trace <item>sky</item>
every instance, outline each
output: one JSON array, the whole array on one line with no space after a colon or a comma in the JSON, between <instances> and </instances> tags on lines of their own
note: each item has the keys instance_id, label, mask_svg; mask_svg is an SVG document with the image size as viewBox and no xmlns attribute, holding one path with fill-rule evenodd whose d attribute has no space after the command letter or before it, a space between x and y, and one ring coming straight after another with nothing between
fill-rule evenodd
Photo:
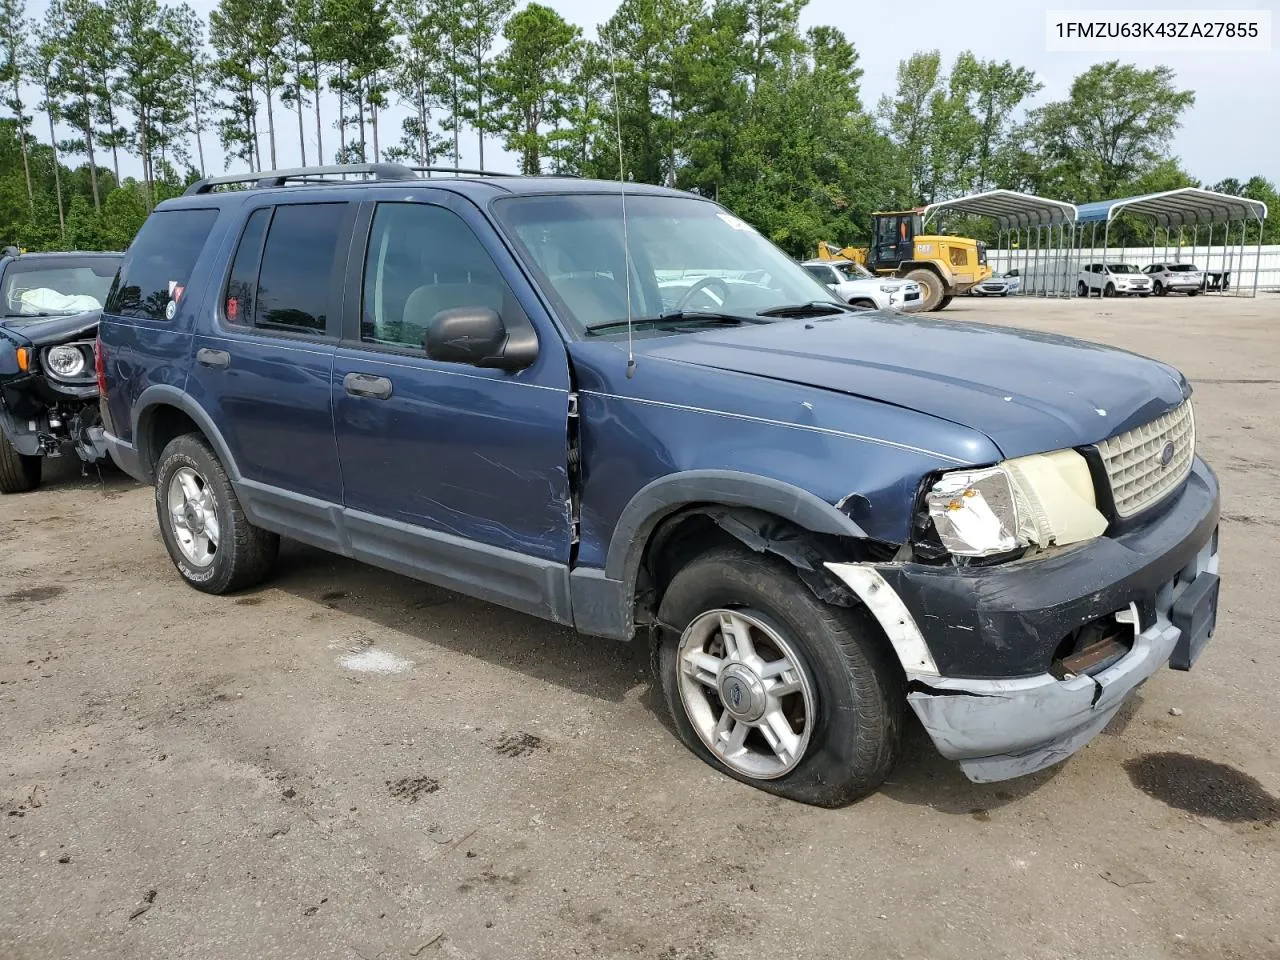
<instances>
[{"instance_id":1,"label":"sky","mask_svg":"<svg viewBox=\"0 0 1280 960\"><path fill-rule=\"evenodd\" d=\"M1209 185L1229 176L1244 181L1257 173L1280 184L1280 35L1269 52L1235 53L1184 52L1111 54L1046 51L1045 12L1050 9L1271 10L1275 31L1280 34L1280 0L1235 0L1225 3L1208 0L1165 0L1161 2L1089 0L976 0L972 4L946 0L914 0L907 16L894 3L852 3L847 0L810 0L801 17L802 29L823 23L841 28L860 53L863 103L871 110L882 95L894 92L898 62L917 50L939 48L947 65L965 49L984 59L1008 60L1034 70L1045 86L1031 106L1066 97L1072 78L1094 63L1116 58L1146 68L1163 63L1176 70L1178 87L1196 92L1196 105L1186 113L1173 147L1189 174ZM593 37L595 25L607 19L618 5L608 0L541 0ZM278 166L291 167L299 163L296 117L276 103ZM517 160L491 138L485 138L486 167L514 172ZM385 111L379 126L382 145L397 142L404 109ZM223 173L223 155L212 130L204 136L208 173ZM462 166L474 166L478 161L475 133L463 131ZM315 163L314 118L307 116L309 162ZM325 149L330 158L337 145L337 130L325 131ZM327 97L321 101L330 121L337 116L337 100ZM216 6L215 0L191 0L204 17ZM259 120L264 165L267 159L265 110ZM137 175L140 168L133 160L121 173ZM43 14L43 0L34 0L31 15Z\"/></svg>"}]
</instances>

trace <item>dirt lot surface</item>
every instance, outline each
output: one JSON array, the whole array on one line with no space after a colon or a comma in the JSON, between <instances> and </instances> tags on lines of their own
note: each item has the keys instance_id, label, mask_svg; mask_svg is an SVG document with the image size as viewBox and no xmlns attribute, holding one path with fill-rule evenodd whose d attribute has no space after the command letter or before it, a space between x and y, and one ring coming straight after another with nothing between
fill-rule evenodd
<instances>
[{"instance_id":1,"label":"dirt lot surface","mask_svg":"<svg viewBox=\"0 0 1280 960\"><path fill-rule=\"evenodd\" d=\"M211 598L181 585L157 536L152 493L113 473L102 483L65 466L37 493L0 499L0 957L25 958L662 958L1250 958L1280 958L1280 696L1280 591L1280 297L1252 300L958 301L946 315L1070 333L1150 354L1180 366L1195 383L1200 446L1224 484L1223 601L1217 637L1192 673L1159 672L1105 734L1069 762L1029 779L976 787L940 758L913 720L906 758L880 793L850 808L829 812L782 802L721 777L687 753L663 724L641 648L600 641L288 543L275 581L246 596Z\"/></svg>"}]
</instances>

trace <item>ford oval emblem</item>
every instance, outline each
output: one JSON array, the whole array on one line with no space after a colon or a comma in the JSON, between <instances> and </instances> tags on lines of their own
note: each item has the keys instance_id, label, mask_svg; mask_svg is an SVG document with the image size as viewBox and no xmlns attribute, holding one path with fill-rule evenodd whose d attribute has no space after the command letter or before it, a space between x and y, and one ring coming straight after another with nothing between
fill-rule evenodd
<instances>
[{"instance_id":1,"label":"ford oval emblem","mask_svg":"<svg viewBox=\"0 0 1280 960\"><path fill-rule=\"evenodd\" d=\"M1159 458L1161 466L1168 466L1174 458L1175 454L1175 445L1172 441L1166 443L1159 454Z\"/></svg>"}]
</instances>

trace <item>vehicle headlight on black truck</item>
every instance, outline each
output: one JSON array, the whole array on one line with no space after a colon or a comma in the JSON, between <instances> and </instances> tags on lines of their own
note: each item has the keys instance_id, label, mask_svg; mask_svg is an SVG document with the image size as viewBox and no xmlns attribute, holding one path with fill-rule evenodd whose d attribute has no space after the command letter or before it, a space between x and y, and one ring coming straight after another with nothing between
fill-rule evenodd
<instances>
[{"instance_id":1,"label":"vehicle headlight on black truck","mask_svg":"<svg viewBox=\"0 0 1280 960\"><path fill-rule=\"evenodd\" d=\"M1008 553L1028 546L1063 546L1097 537L1105 531L1108 522L1097 508L1092 478L1085 458L1072 449L1012 459L991 467L948 472L937 479L925 493L924 504L939 539L950 555L961 557L986 557Z\"/></svg>"},{"instance_id":2,"label":"vehicle headlight on black truck","mask_svg":"<svg viewBox=\"0 0 1280 960\"><path fill-rule=\"evenodd\" d=\"M44 366L52 376L64 380L71 380L82 378L90 368L90 359L80 345L59 345L47 349L44 354Z\"/></svg>"}]
</instances>

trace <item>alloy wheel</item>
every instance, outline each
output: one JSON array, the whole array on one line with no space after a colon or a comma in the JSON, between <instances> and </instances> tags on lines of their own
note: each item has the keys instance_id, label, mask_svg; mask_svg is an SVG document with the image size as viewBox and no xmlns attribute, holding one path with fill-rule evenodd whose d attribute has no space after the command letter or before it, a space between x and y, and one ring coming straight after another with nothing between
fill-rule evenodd
<instances>
[{"instance_id":1,"label":"alloy wheel","mask_svg":"<svg viewBox=\"0 0 1280 960\"><path fill-rule=\"evenodd\" d=\"M775 779L789 773L804 757L816 719L817 698L809 670L794 648L774 625L741 610L717 609L700 614L687 627L680 640L677 661L679 691L684 710L700 739L722 763L744 776L759 779Z\"/></svg>"}]
</instances>

